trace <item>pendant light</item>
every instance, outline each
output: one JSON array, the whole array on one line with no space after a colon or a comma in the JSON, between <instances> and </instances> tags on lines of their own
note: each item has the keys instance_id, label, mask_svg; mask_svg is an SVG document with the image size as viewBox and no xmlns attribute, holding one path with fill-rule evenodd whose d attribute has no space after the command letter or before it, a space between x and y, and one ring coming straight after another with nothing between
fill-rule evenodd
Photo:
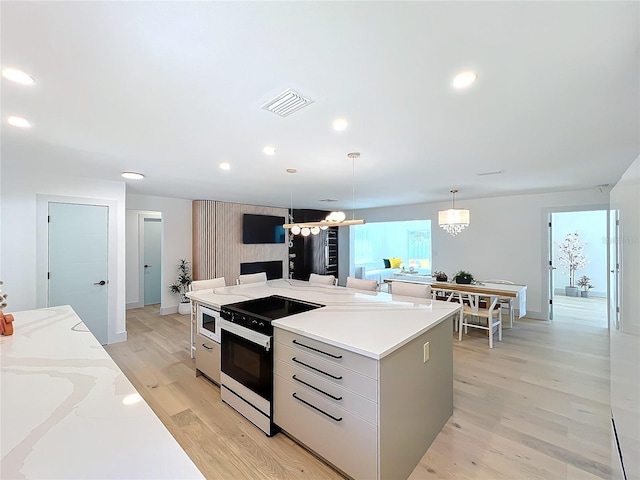
<instances>
[{"instance_id":1,"label":"pendant light","mask_svg":"<svg viewBox=\"0 0 640 480\"><path fill-rule=\"evenodd\" d=\"M347 154L348 158L352 159L352 197L353 207L351 220L347 220L345 212L339 211L331 212L323 221L299 223L290 223L282 225L285 229L289 229L292 234L299 234L306 236L311 234L316 235L322 230L326 230L328 227L337 226L360 225L365 223L365 220L359 219L355 219L355 159L360 157L360 153L356 152L351 152Z\"/></svg>"},{"instance_id":2,"label":"pendant light","mask_svg":"<svg viewBox=\"0 0 640 480\"><path fill-rule=\"evenodd\" d=\"M455 194L459 191L452 188L451 192L453 196L452 203L452 208L447 210L439 211L438 215L439 225L441 227L447 232L453 236L456 235L469 225L470 215L468 209L455 209Z\"/></svg>"}]
</instances>

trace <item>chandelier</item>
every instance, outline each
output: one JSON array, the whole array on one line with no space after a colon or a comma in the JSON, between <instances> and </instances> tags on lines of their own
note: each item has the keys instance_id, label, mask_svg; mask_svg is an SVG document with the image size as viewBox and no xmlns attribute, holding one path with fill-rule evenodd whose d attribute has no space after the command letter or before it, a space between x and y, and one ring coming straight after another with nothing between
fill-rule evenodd
<instances>
[{"instance_id":1,"label":"chandelier","mask_svg":"<svg viewBox=\"0 0 640 480\"><path fill-rule=\"evenodd\" d=\"M438 213L439 226L443 228L447 232L453 236L455 236L468 226L470 217L469 210L465 209L455 209L455 194L459 191L453 188L451 192L453 196L451 209L440 211Z\"/></svg>"},{"instance_id":2,"label":"chandelier","mask_svg":"<svg viewBox=\"0 0 640 480\"><path fill-rule=\"evenodd\" d=\"M334 226L338 227L343 226L364 224L365 220L359 219L355 219L355 188L354 184L355 176L355 159L359 157L361 153L355 152L347 153L348 158L352 158L352 197L353 207L351 220L347 220L345 212L339 211L333 211L322 221L298 223L293 223L293 208L291 212L290 219L292 223L284 224L283 227L290 230L291 234L295 235L299 234L303 236L316 235L321 231Z\"/></svg>"}]
</instances>

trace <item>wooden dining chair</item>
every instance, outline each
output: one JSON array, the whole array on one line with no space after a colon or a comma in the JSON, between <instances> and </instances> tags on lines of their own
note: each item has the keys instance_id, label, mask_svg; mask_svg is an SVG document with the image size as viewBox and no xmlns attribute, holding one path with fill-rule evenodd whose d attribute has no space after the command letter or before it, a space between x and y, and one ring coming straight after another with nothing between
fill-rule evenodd
<instances>
[{"instance_id":1,"label":"wooden dining chair","mask_svg":"<svg viewBox=\"0 0 640 480\"><path fill-rule=\"evenodd\" d=\"M513 329L514 319L514 307L515 297L510 297L500 296L498 302L503 309L507 310L509 317L509 327ZM506 285L515 285L515 283L507 280L492 279L488 280L484 280L483 283L490 283Z\"/></svg>"},{"instance_id":2,"label":"wooden dining chair","mask_svg":"<svg viewBox=\"0 0 640 480\"><path fill-rule=\"evenodd\" d=\"M354 277L347 277L346 287L366 291L377 291L378 287L378 281L374 280L359 279Z\"/></svg>"},{"instance_id":3,"label":"wooden dining chair","mask_svg":"<svg viewBox=\"0 0 640 480\"><path fill-rule=\"evenodd\" d=\"M311 283L329 285L334 285L338 282L337 281L334 275L321 275L313 273L311 273L309 278L309 282Z\"/></svg>"},{"instance_id":4,"label":"wooden dining chair","mask_svg":"<svg viewBox=\"0 0 640 480\"><path fill-rule=\"evenodd\" d=\"M241 285L255 283L267 283L267 277L265 272L260 272L258 273L239 275L237 282L238 285Z\"/></svg>"},{"instance_id":5,"label":"wooden dining chair","mask_svg":"<svg viewBox=\"0 0 640 480\"><path fill-rule=\"evenodd\" d=\"M493 349L494 343L494 329L497 329L498 335L498 341L502 341L502 310L498 303L499 296L490 296L468 292L459 292L458 295L459 302L464 306L460 316L458 332L459 334L459 341L462 341L463 330L467 334L470 327L488 331L489 341L489 347ZM483 297L487 298L487 307L481 307L481 302Z\"/></svg>"}]
</instances>

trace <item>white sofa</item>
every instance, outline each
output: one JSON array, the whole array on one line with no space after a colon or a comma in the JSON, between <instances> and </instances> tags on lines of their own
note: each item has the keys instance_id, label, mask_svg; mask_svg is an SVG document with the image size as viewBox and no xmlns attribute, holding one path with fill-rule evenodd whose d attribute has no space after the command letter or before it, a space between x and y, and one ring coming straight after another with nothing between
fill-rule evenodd
<instances>
[{"instance_id":1,"label":"white sofa","mask_svg":"<svg viewBox=\"0 0 640 480\"><path fill-rule=\"evenodd\" d=\"M394 274L403 272L401 268L385 268L383 259L379 261L362 263L355 265L355 276L362 279L375 280L381 283L386 279L391 278ZM420 268L421 263L420 259L410 259L403 263L407 272L413 266L413 272L417 272L418 274L429 275L431 274L431 268Z\"/></svg>"}]
</instances>

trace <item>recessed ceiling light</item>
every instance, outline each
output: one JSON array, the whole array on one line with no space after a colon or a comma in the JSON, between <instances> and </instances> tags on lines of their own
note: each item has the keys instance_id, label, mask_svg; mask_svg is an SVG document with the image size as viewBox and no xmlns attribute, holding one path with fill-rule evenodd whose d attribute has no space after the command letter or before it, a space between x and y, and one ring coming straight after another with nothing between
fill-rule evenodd
<instances>
[{"instance_id":1,"label":"recessed ceiling light","mask_svg":"<svg viewBox=\"0 0 640 480\"><path fill-rule=\"evenodd\" d=\"M9 118L8 116L7 122L11 125L22 128L28 128L32 126L30 122L27 120L21 117L14 116L10 116Z\"/></svg>"},{"instance_id":2,"label":"recessed ceiling light","mask_svg":"<svg viewBox=\"0 0 640 480\"><path fill-rule=\"evenodd\" d=\"M343 131L347 128L348 124L347 120L343 118L338 118L333 121L333 126L334 130L339 131Z\"/></svg>"},{"instance_id":3,"label":"recessed ceiling light","mask_svg":"<svg viewBox=\"0 0 640 480\"><path fill-rule=\"evenodd\" d=\"M14 82L25 85L31 85L35 83L34 78L24 72L17 69L11 68L6 68L2 70L2 76L7 79Z\"/></svg>"},{"instance_id":4,"label":"recessed ceiling light","mask_svg":"<svg viewBox=\"0 0 640 480\"><path fill-rule=\"evenodd\" d=\"M268 145L263 148L263 152L268 155L274 155L276 151L275 147L274 146Z\"/></svg>"},{"instance_id":5,"label":"recessed ceiling light","mask_svg":"<svg viewBox=\"0 0 640 480\"><path fill-rule=\"evenodd\" d=\"M219 164L219 168L223 170L230 170L231 167L229 163L227 162L223 162Z\"/></svg>"},{"instance_id":6,"label":"recessed ceiling light","mask_svg":"<svg viewBox=\"0 0 640 480\"><path fill-rule=\"evenodd\" d=\"M463 72L459 74L454 78L453 82L453 86L458 89L465 88L469 86L474 83L477 78L477 74L475 72L467 71L468 72Z\"/></svg>"},{"instance_id":7,"label":"recessed ceiling light","mask_svg":"<svg viewBox=\"0 0 640 480\"><path fill-rule=\"evenodd\" d=\"M297 173L297 169L293 168L288 168L287 167L286 172L290 174L294 174Z\"/></svg>"},{"instance_id":8,"label":"recessed ceiling light","mask_svg":"<svg viewBox=\"0 0 640 480\"><path fill-rule=\"evenodd\" d=\"M144 178L144 175L140 173L136 172L134 172L126 171L122 173L122 177L127 178L125 179L139 180Z\"/></svg>"}]
</instances>

